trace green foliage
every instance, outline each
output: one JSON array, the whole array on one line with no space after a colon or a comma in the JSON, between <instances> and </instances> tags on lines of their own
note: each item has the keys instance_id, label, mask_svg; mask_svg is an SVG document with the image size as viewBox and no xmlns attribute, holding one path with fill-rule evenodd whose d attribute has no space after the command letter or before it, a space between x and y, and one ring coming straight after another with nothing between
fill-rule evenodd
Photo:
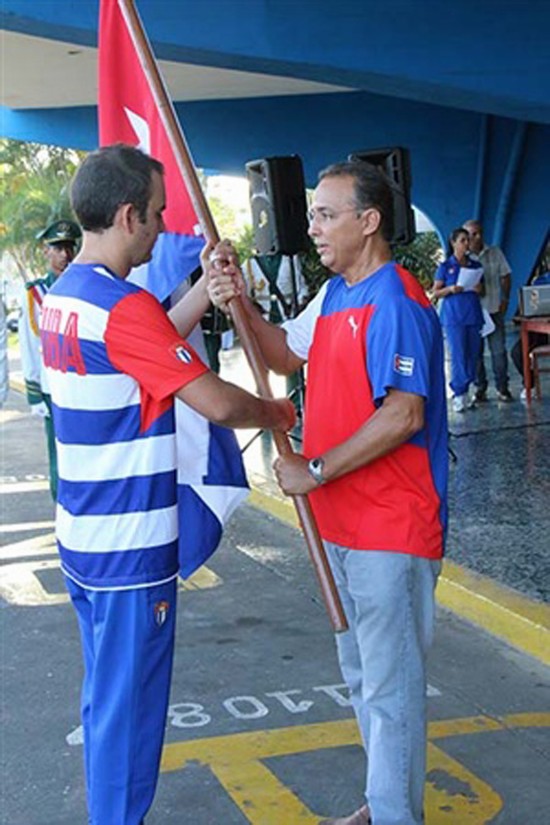
<instances>
[{"instance_id":1,"label":"green foliage","mask_svg":"<svg viewBox=\"0 0 550 825\"><path fill-rule=\"evenodd\" d=\"M219 234L220 238L229 238L233 239L237 236L238 232L236 217L234 209L229 204L225 203L222 199L215 195L208 195L208 203Z\"/></svg>"},{"instance_id":2,"label":"green foliage","mask_svg":"<svg viewBox=\"0 0 550 825\"><path fill-rule=\"evenodd\" d=\"M311 243L308 250L300 255L300 259L302 267L302 272L309 289L309 293L310 297L314 297L317 293L323 284L332 274L321 262L317 251L313 243Z\"/></svg>"},{"instance_id":3,"label":"green foliage","mask_svg":"<svg viewBox=\"0 0 550 825\"><path fill-rule=\"evenodd\" d=\"M234 244L239 256L239 259L241 263L247 260L254 255L254 231L252 225L246 225L236 237Z\"/></svg>"},{"instance_id":4,"label":"green foliage","mask_svg":"<svg viewBox=\"0 0 550 825\"><path fill-rule=\"evenodd\" d=\"M427 291L432 287L434 276L437 266L442 259L442 251L437 233L432 231L418 234L412 242L405 246L398 246L393 249L393 256L395 260L411 272L419 281L423 287ZM312 243L307 252L300 255L302 269L312 297L317 293L322 285L333 274L321 262L315 247Z\"/></svg>"},{"instance_id":5,"label":"green foliage","mask_svg":"<svg viewBox=\"0 0 550 825\"><path fill-rule=\"evenodd\" d=\"M418 234L409 245L395 247L393 251L394 259L415 276L427 292L432 286L436 269L443 256L443 252L436 232L432 231Z\"/></svg>"},{"instance_id":6,"label":"green foliage","mask_svg":"<svg viewBox=\"0 0 550 825\"><path fill-rule=\"evenodd\" d=\"M0 139L0 196L1 202L0 225L0 253L9 252L14 260L21 278L27 280L42 272L43 266L41 245L36 241L36 235L52 221L62 218L75 219L69 204L69 184L75 169L83 153L56 147L5 139Z\"/></svg>"}]
</instances>

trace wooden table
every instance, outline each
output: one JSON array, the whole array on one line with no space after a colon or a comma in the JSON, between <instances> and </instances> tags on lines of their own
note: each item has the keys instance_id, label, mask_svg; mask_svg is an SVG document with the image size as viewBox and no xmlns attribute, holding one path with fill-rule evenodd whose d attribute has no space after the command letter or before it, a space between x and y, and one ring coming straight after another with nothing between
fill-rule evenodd
<instances>
[{"instance_id":1,"label":"wooden table","mask_svg":"<svg viewBox=\"0 0 550 825\"><path fill-rule=\"evenodd\" d=\"M526 393L526 400L528 404L531 403L531 392L532 388L530 359L529 354L529 332L538 332L550 335L550 316L519 316L521 340L523 367L523 374Z\"/></svg>"}]
</instances>

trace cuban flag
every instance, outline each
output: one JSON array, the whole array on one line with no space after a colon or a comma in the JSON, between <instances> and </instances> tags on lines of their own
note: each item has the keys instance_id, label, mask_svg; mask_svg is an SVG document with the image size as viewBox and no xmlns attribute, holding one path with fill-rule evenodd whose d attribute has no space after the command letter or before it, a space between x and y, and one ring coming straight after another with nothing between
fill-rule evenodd
<instances>
[{"instance_id":1,"label":"cuban flag","mask_svg":"<svg viewBox=\"0 0 550 825\"><path fill-rule=\"evenodd\" d=\"M163 215L167 231L158 237L151 262L133 271L129 279L147 289L163 303L185 281L199 264L199 255L204 244L194 207L161 117L148 79L141 65L132 32L127 24L124 12L129 0L101 0L99 32L99 128L100 146L120 142L136 146L164 164L167 207ZM219 544L224 524L249 492L239 447L233 432L209 422L181 402L176 400L176 418L178 453L178 489L180 573L185 579L208 559ZM197 328L189 340L201 353L205 353L201 332Z\"/></svg>"}]
</instances>

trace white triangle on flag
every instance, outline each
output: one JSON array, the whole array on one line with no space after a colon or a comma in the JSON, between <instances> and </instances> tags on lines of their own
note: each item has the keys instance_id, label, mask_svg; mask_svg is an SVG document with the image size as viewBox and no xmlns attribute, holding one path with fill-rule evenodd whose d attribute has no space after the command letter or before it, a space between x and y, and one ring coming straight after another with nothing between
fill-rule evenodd
<instances>
[{"instance_id":1,"label":"white triangle on flag","mask_svg":"<svg viewBox=\"0 0 550 825\"><path fill-rule=\"evenodd\" d=\"M151 149L150 128L146 120L136 113L124 106L124 110L137 137L139 142L136 147L149 155L151 154Z\"/></svg>"}]
</instances>

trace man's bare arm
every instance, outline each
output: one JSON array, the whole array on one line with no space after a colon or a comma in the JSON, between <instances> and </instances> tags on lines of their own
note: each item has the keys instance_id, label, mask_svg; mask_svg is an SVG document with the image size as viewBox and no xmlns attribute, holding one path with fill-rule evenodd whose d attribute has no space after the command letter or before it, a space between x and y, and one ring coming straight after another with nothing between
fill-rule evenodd
<instances>
[{"instance_id":1,"label":"man's bare arm","mask_svg":"<svg viewBox=\"0 0 550 825\"><path fill-rule=\"evenodd\" d=\"M169 310L168 316L182 337L186 338L194 328L200 321L210 304L210 300L208 296L206 275L203 275L179 301L176 305Z\"/></svg>"},{"instance_id":2,"label":"man's bare arm","mask_svg":"<svg viewBox=\"0 0 550 825\"><path fill-rule=\"evenodd\" d=\"M233 384L222 380L212 371L200 376L176 392L176 396L212 422L224 426L234 428L250 428L254 427L287 431L295 425L296 419L294 405L287 399L261 399Z\"/></svg>"},{"instance_id":3,"label":"man's bare arm","mask_svg":"<svg viewBox=\"0 0 550 825\"><path fill-rule=\"evenodd\" d=\"M257 339L267 367L277 373L283 375L290 375L302 366L305 362L294 354L287 346L286 333L279 327L266 321L246 294L246 284L240 268L235 250L228 241L221 241L214 249L208 259L204 258L203 268L208 278L208 293L213 304L228 313L229 303L235 297L240 297L251 327Z\"/></svg>"},{"instance_id":4,"label":"man's bare arm","mask_svg":"<svg viewBox=\"0 0 550 825\"><path fill-rule=\"evenodd\" d=\"M327 451L322 456L324 461L323 472L324 479L329 482L372 462L391 452L411 438L424 425L424 400L422 396L391 389L381 405L371 417L347 440ZM307 459L303 456L295 454L288 456L282 456L277 459L274 465L279 484L286 494L306 494L318 486L307 469Z\"/></svg>"},{"instance_id":5,"label":"man's bare arm","mask_svg":"<svg viewBox=\"0 0 550 825\"><path fill-rule=\"evenodd\" d=\"M280 375L290 375L306 363L301 359L288 347L285 331L276 325L266 321L247 296L243 294L242 302L252 329L257 339L267 367Z\"/></svg>"}]
</instances>

